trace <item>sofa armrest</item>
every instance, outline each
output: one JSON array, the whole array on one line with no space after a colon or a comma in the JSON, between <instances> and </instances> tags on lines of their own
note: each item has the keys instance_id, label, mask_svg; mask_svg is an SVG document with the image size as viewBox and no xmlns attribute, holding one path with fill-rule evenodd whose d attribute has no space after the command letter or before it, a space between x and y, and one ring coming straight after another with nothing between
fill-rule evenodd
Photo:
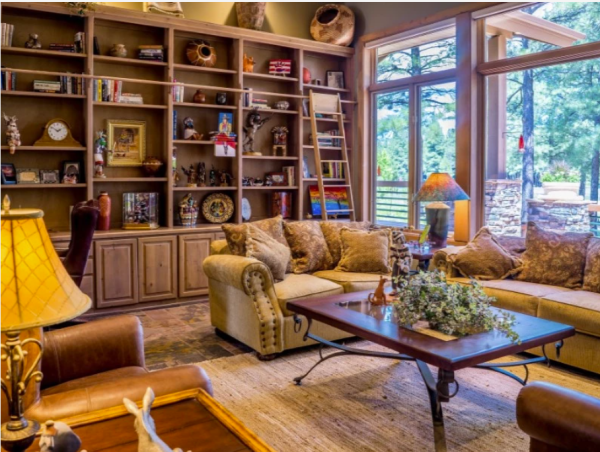
<instances>
[{"instance_id":1,"label":"sofa armrest","mask_svg":"<svg viewBox=\"0 0 600 452\"><path fill-rule=\"evenodd\" d=\"M590 452L600 450L600 399L595 398L581 393L544 382L534 382L521 389L517 399L517 422L520 428L532 438L532 442L536 442L552 446L552 450L557 449L568 451Z\"/></svg>"},{"instance_id":2,"label":"sofa armrest","mask_svg":"<svg viewBox=\"0 0 600 452\"><path fill-rule=\"evenodd\" d=\"M203 263L203 269L208 278L234 287L245 292L247 295L252 296L252 287L251 282L252 276L259 276L264 282L265 288L272 287L274 283L272 275L269 268L263 263L256 259L232 255L214 255L206 258Z\"/></svg>"},{"instance_id":3,"label":"sofa armrest","mask_svg":"<svg viewBox=\"0 0 600 452\"><path fill-rule=\"evenodd\" d=\"M450 256L459 252L464 246L453 246L451 247L443 248L435 252L431 261L429 270L436 270L443 271L449 279L451 278L460 276L456 270L453 266L449 259Z\"/></svg>"},{"instance_id":4,"label":"sofa armrest","mask_svg":"<svg viewBox=\"0 0 600 452\"><path fill-rule=\"evenodd\" d=\"M210 246L210 255L228 255L232 254L226 240L224 239L218 239L220 240L215 240L211 241Z\"/></svg>"},{"instance_id":5,"label":"sofa armrest","mask_svg":"<svg viewBox=\"0 0 600 452\"><path fill-rule=\"evenodd\" d=\"M99 320L48 332L44 334L44 352L42 362L42 369L44 376L42 383L42 389L83 377L119 368L131 366L145 367L143 332L139 319L135 316L128 315Z\"/></svg>"}]
</instances>

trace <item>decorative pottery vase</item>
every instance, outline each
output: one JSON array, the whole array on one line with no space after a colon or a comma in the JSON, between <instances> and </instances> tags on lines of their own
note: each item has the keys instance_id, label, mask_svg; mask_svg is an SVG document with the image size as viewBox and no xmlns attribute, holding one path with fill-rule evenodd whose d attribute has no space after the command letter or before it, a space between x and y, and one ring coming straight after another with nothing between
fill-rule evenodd
<instances>
[{"instance_id":1,"label":"decorative pottery vase","mask_svg":"<svg viewBox=\"0 0 600 452\"><path fill-rule=\"evenodd\" d=\"M110 229L111 213L111 199L107 192L101 191L98 197L99 211L99 215L97 223L96 229L102 231L107 231Z\"/></svg>"},{"instance_id":2,"label":"decorative pottery vase","mask_svg":"<svg viewBox=\"0 0 600 452\"><path fill-rule=\"evenodd\" d=\"M155 157L147 157L142 163L143 169L147 176L152 177L156 176L160 170L163 165L162 161Z\"/></svg>"},{"instance_id":3,"label":"decorative pottery vase","mask_svg":"<svg viewBox=\"0 0 600 452\"><path fill-rule=\"evenodd\" d=\"M287 101L279 101L275 103L275 108L278 110L288 110L290 106L290 103Z\"/></svg>"},{"instance_id":4,"label":"decorative pottery vase","mask_svg":"<svg viewBox=\"0 0 600 452\"><path fill-rule=\"evenodd\" d=\"M109 52L110 56L122 58L126 58L127 56L127 50L124 44L113 44L113 47L111 48Z\"/></svg>"},{"instance_id":5,"label":"decorative pottery vase","mask_svg":"<svg viewBox=\"0 0 600 452\"><path fill-rule=\"evenodd\" d=\"M188 43L186 50L186 55L190 63L197 66L206 67L211 67L215 66L217 59L217 55L215 50L206 40L196 40Z\"/></svg>"},{"instance_id":6,"label":"decorative pottery vase","mask_svg":"<svg viewBox=\"0 0 600 452\"><path fill-rule=\"evenodd\" d=\"M316 12L310 27L310 33L316 41L343 46L349 46L353 39L355 27L355 16L351 9L344 5L332 4L328 4L319 8Z\"/></svg>"},{"instance_id":7,"label":"decorative pottery vase","mask_svg":"<svg viewBox=\"0 0 600 452\"><path fill-rule=\"evenodd\" d=\"M267 2L236 2L236 8L238 24L238 27L256 30L262 30Z\"/></svg>"},{"instance_id":8,"label":"decorative pottery vase","mask_svg":"<svg viewBox=\"0 0 600 452\"><path fill-rule=\"evenodd\" d=\"M193 102L196 103L202 104L206 102L206 96L199 88L194 95L193 98Z\"/></svg>"},{"instance_id":9,"label":"decorative pottery vase","mask_svg":"<svg viewBox=\"0 0 600 452\"><path fill-rule=\"evenodd\" d=\"M309 69L305 67L304 66L302 74L303 82L303 83L308 84L310 84L312 75Z\"/></svg>"}]
</instances>

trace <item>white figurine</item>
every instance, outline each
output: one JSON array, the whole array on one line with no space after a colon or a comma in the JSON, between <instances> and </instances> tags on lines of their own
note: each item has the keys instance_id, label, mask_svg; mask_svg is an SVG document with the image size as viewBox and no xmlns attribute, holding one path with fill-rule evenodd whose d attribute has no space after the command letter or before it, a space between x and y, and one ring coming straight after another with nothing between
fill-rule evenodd
<instances>
[{"instance_id":1,"label":"white figurine","mask_svg":"<svg viewBox=\"0 0 600 452\"><path fill-rule=\"evenodd\" d=\"M150 409L155 397L152 390L149 386L143 398L143 404L140 410L135 403L127 398L122 399L124 404L129 413L133 414L136 418L134 424L138 437L138 452L184 452L179 448L172 449L158 437L154 421L150 415Z\"/></svg>"},{"instance_id":2,"label":"white figurine","mask_svg":"<svg viewBox=\"0 0 600 452\"><path fill-rule=\"evenodd\" d=\"M17 147L21 145L20 133L17 126L17 116L9 116L4 113L3 115L6 123L6 128L7 144L9 148L10 154L14 154Z\"/></svg>"},{"instance_id":3,"label":"white figurine","mask_svg":"<svg viewBox=\"0 0 600 452\"><path fill-rule=\"evenodd\" d=\"M43 425L39 443L40 452L77 452L81 445L81 440L71 429L66 423L49 420Z\"/></svg>"}]
</instances>

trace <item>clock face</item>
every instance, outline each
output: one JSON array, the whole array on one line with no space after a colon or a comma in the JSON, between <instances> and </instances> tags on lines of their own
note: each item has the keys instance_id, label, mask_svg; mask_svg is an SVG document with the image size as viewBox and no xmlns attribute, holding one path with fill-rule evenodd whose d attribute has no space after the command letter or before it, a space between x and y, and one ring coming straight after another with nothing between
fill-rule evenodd
<instances>
[{"instance_id":1,"label":"clock face","mask_svg":"<svg viewBox=\"0 0 600 452\"><path fill-rule=\"evenodd\" d=\"M48 127L48 135L52 140L57 141L62 141L67 138L68 132L67 126L61 122L52 122Z\"/></svg>"}]
</instances>

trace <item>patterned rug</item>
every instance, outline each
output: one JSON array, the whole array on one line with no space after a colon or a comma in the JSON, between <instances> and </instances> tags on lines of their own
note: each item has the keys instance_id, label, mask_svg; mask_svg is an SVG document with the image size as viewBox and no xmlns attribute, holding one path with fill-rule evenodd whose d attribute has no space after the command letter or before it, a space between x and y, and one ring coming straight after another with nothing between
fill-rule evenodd
<instances>
[{"instance_id":1,"label":"patterned rug","mask_svg":"<svg viewBox=\"0 0 600 452\"><path fill-rule=\"evenodd\" d=\"M433 451L433 434L427 393L415 363L365 357L340 357L324 362L305 379L302 386L295 386L291 380L308 370L319 358L314 348L307 351L290 353L269 362L261 362L251 353L205 361L200 364L209 374L213 382L216 398L278 452L366 452ZM465 369L455 375L461 386L458 395L443 406L448 450L465 452L528 451L529 440L515 423L515 401L521 386L508 377L487 370ZM547 381L600 397L600 381L589 375L581 375L562 369L533 364L530 368L530 381ZM374 350L384 349L368 342L355 342L351 345ZM523 368L513 368L516 374L524 376Z\"/></svg>"}]
</instances>

